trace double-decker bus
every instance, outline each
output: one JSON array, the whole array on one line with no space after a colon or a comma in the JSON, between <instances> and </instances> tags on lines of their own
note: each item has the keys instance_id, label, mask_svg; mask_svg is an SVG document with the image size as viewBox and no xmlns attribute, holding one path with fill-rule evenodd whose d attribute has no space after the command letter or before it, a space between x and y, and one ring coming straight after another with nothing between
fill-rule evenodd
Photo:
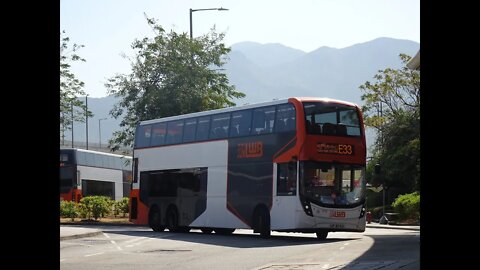
<instances>
[{"instance_id":1,"label":"double-decker bus","mask_svg":"<svg viewBox=\"0 0 480 270\"><path fill-rule=\"evenodd\" d=\"M130 222L148 225L155 231L162 231L167 228L171 231L186 232L193 228L208 233L228 234L237 229L250 229L264 237L270 237L271 231L315 233L319 239L326 239L328 232L337 231L363 232L365 228L365 188L366 142L361 108L352 103L324 98L289 98L263 103L194 113L140 122L136 128L133 156L133 181L130 200Z\"/></svg>"},{"instance_id":2,"label":"double-decker bus","mask_svg":"<svg viewBox=\"0 0 480 270\"><path fill-rule=\"evenodd\" d=\"M132 177L132 157L102 152L71 148L60 148L60 200L66 200L79 202L82 197L89 196L106 196L116 200L129 196Z\"/></svg>"}]
</instances>

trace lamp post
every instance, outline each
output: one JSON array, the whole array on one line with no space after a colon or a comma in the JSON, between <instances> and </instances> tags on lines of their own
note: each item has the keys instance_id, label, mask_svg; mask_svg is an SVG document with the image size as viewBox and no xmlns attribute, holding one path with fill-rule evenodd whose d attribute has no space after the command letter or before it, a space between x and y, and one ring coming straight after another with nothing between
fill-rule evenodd
<instances>
[{"instance_id":1,"label":"lamp post","mask_svg":"<svg viewBox=\"0 0 480 270\"><path fill-rule=\"evenodd\" d=\"M86 94L85 98L85 102L86 106L85 109L86 125L86 148L88 151L88 94Z\"/></svg>"},{"instance_id":2,"label":"lamp post","mask_svg":"<svg viewBox=\"0 0 480 270\"><path fill-rule=\"evenodd\" d=\"M105 120L108 118L102 118L98 120L99 124L99 147L101 150L101 120Z\"/></svg>"},{"instance_id":3,"label":"lamp post","mask_svg":"<svg viewBox=\"0 0 480 270\"><path fill-rule=\"evenodd\" d=\"M192 18L192 13L198 11L219 10L217 11L226 11L230 10L225 8L219 7L221 8L214 8L196 9L192 9L190 8L190 39L193 39L193 35Z\"/></svg>"},{"instance_id":4,"label":"lamp post","mask_svg":"<svg viewBox=\"0 0 480 270\"><path fill-rule=\"evenodd\" d=\"M71 133L72 131L71 136L72 143L71 141L72 148L74 148L74 124L73 126L74 121L74 117L73 104L73 100L71 103Z\"/></svg>"}]
</instances>

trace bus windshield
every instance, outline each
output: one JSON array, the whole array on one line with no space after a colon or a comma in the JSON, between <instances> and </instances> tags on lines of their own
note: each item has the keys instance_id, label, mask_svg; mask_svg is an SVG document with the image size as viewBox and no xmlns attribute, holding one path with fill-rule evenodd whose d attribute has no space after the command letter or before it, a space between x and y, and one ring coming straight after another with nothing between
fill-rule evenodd
<instances>
[{"instance_id":1,"label":"bus windshield","mask_svg":"<svg viewBox=\"0 0 480 270\"><path fill-rule=\"evenodd\" d=\"M361 136L359 118L358 113L355 107L335 103L319 102L305 102L304 107L307 133L311 134L345 136Z\"/></svg>"},{"instance_id":2,"label":"bus windshield","mask_svg":"<svg viewBox=\"0 0 480 270\"><path fill-rule=\"evenodd\" d=\"M354 206L364 202L366 184L364 175L365 170L364 167L359 166L342 164L334 165L331 163L325 163L319 162L307 161L300 163L300 191L302 195L315 202L321 205Z\"/></svg>"}]
</instances>

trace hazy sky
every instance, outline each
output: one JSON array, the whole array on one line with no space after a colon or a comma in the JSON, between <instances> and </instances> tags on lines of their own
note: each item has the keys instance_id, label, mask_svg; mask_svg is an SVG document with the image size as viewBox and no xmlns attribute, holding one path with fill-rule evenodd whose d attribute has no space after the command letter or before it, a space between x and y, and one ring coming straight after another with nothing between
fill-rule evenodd
<instances>
[{"instance_id":1,"label":"hazy sky","mask_svg":"<svg viewBox=\"0 0 480 270\"><path fill-rule=\"evenodd\" d=\"M71 42L86 45L78 53L88 61L74 64L72 68L77 77L85 83L85 92L91 97L102 97L108 95L103 83L117 73L130 73L130 63L121 54L134 55L130 47L135 38L151 37L153 33L147 24L144 13L154 18L168 31L172 29L177 32L189 32L189 9L217 8L222 7L229 11L198 11L193 13L193 35L197 36L207 33L215 24L217 32L226 32L224 41L227 46L240 42L247 41L262 43L280 43L286 46L309 52L323 46L342 48L381 37L404 39L420 42L420 0L232 0L64 0L60 0L60 30L65 30Z\"/></svg>"}]
</instances>

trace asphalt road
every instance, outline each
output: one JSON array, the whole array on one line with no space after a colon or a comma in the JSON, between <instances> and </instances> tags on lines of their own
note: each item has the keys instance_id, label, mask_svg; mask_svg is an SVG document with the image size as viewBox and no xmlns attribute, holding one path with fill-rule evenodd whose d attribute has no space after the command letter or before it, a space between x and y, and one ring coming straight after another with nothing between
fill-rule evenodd
<instances>
[{"instance_id":1,"label":"asphalt road","mask_svg":"<svg viewBox=\"0 0 480 270\"><path fill-rule=\"evenodd\" d=\"M327 239L323 241L318 240L314 234L286 233L272 232L272 238L264 239L248 230L238 230L233 234L228 236L203 234L198 230L193 230L189 233L174 233L168 232L156 233L147 228L122 226L122 227L104 227L102 233L96 236L60 241L60 269L184 269L260 269L264 270L293 269L400 269L404 270L419 269L420 251L419 231L369 228L363 233L352 233L340 232L330 233Z\"/></svg>"}]
</instances>

